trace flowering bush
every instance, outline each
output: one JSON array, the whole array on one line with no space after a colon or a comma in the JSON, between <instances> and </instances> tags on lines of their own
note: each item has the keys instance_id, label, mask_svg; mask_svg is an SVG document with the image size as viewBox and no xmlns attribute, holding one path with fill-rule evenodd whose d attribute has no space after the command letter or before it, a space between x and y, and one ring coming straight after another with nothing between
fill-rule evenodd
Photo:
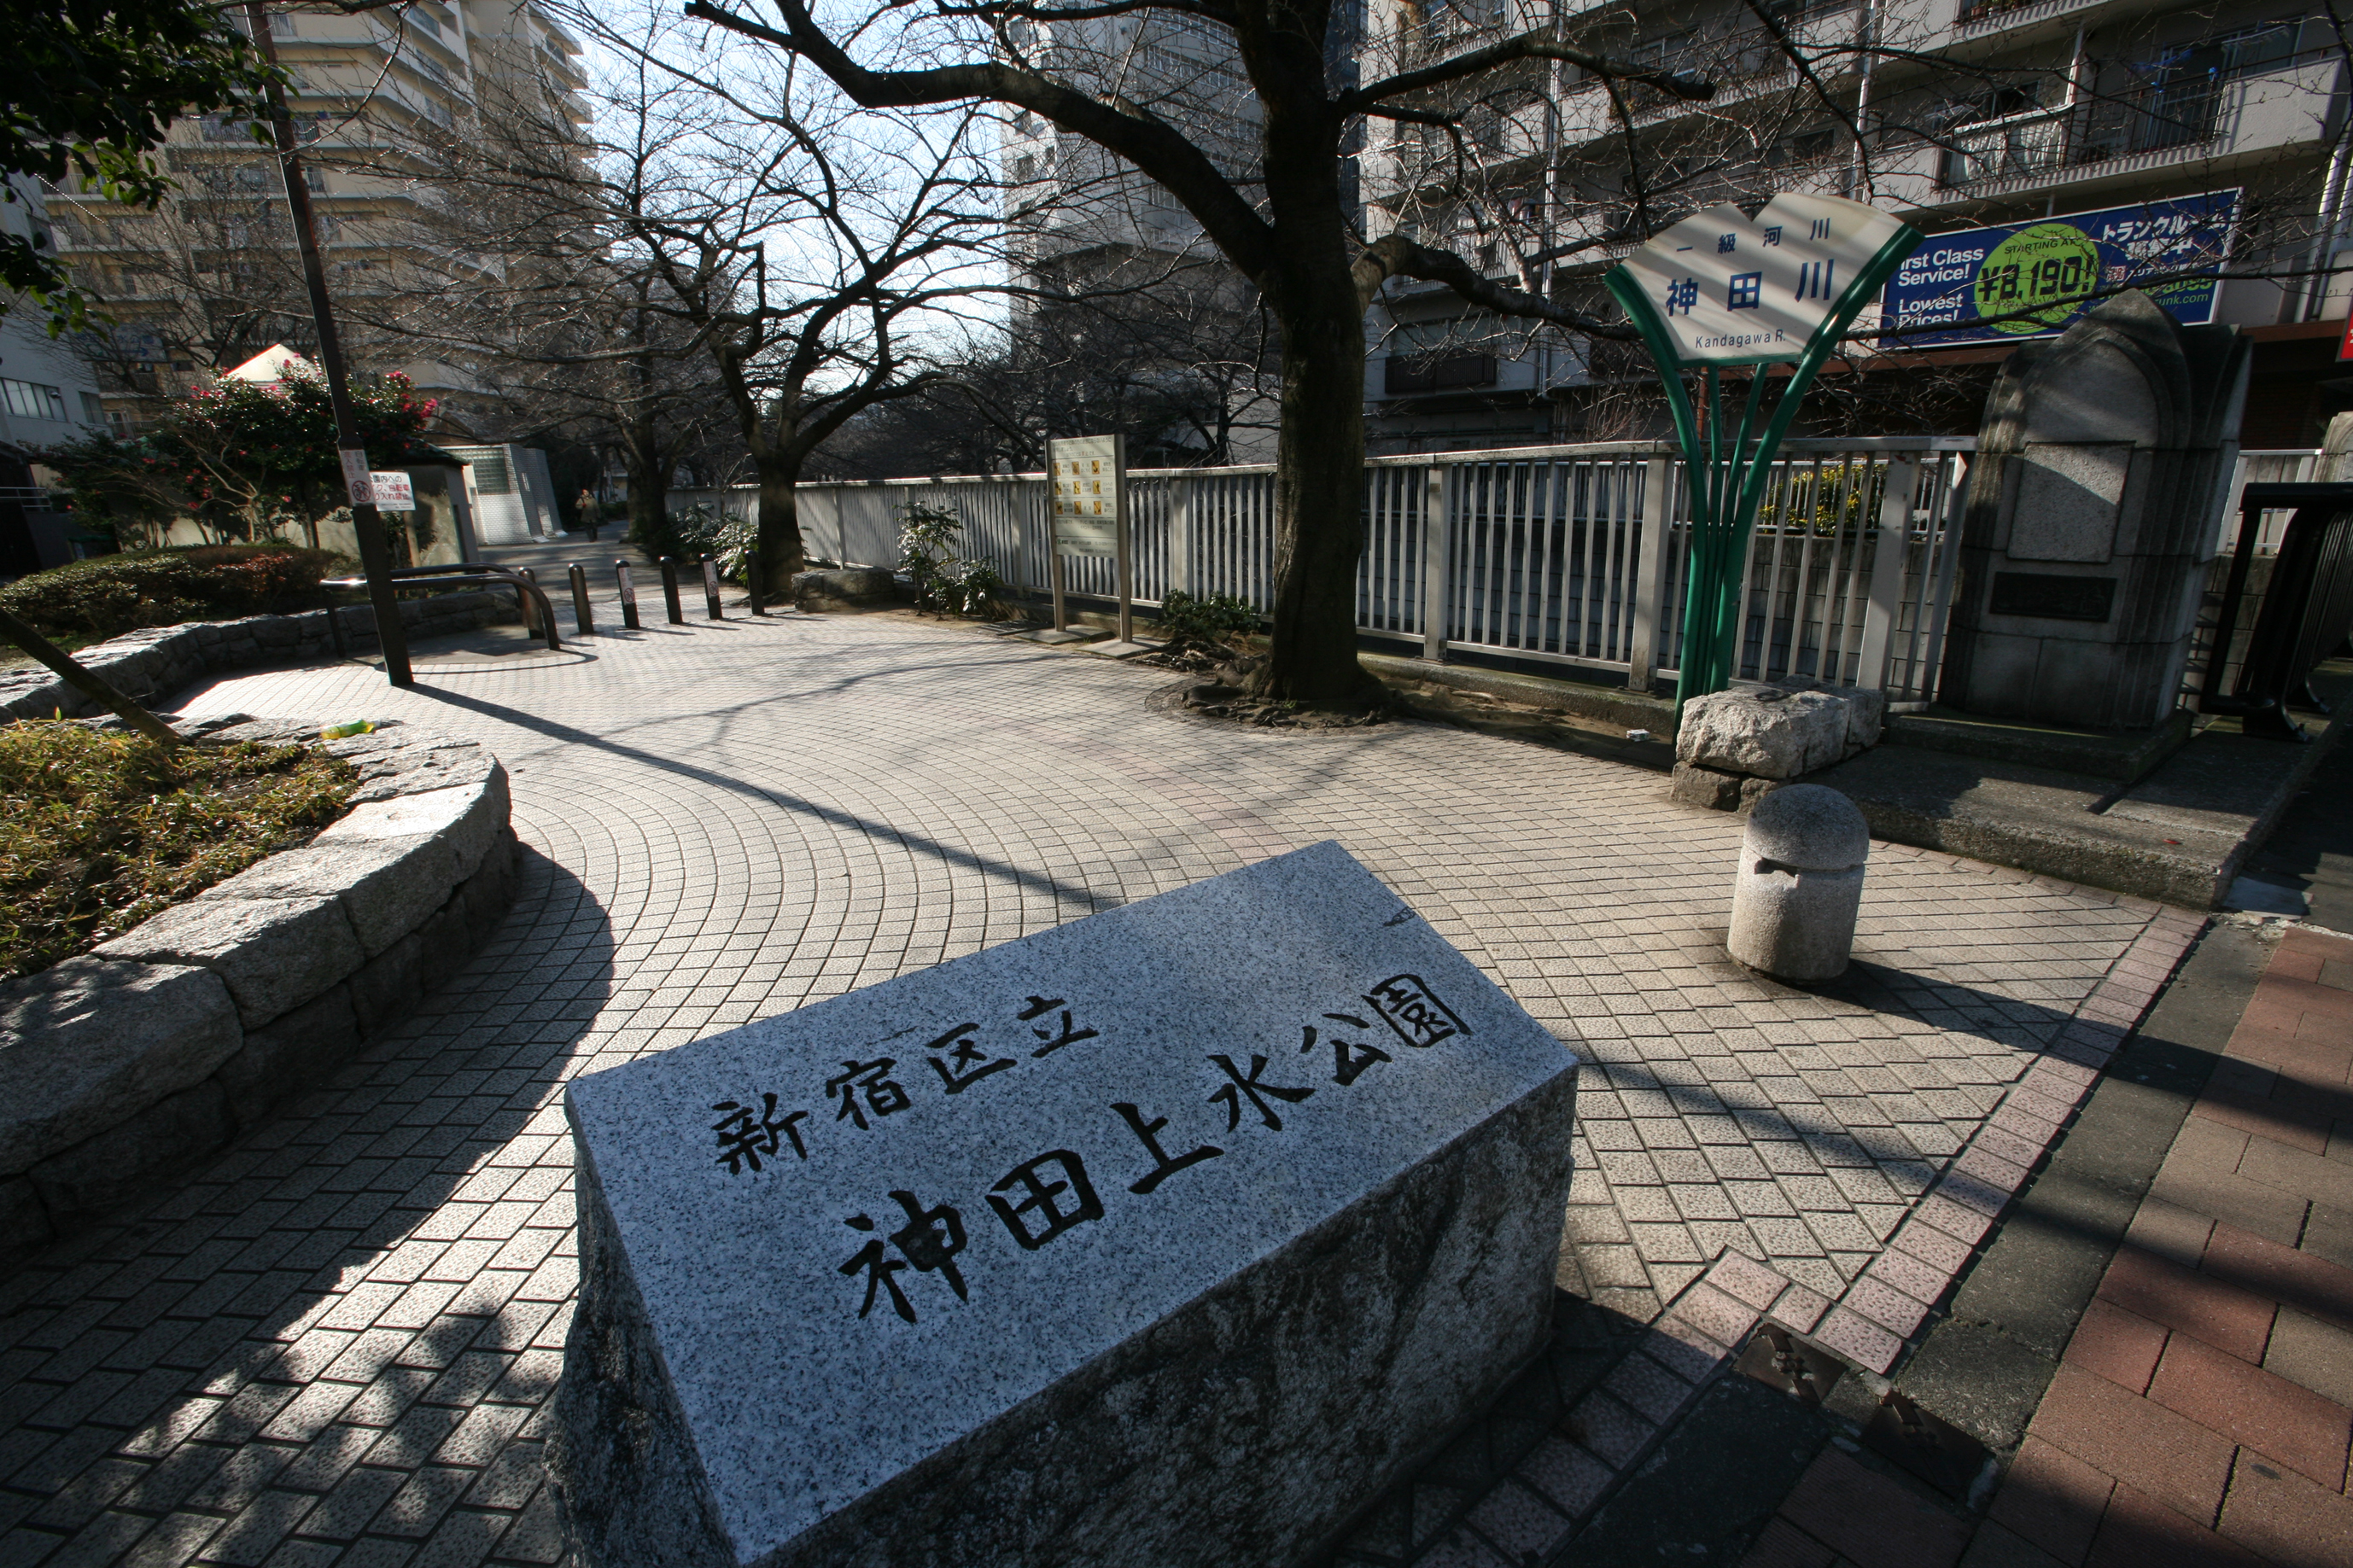
<instances>
[{"instance_id":1,"label":"flowering bush","mask_svg":"<svg viewBox=\"0 0 2353 1568\"><path fill-rule=\"evenodd\" d=\"M42 460L61 472L77 517L90 524L149 529L188 515L220 541L272 539L289 525L300 525L316 545L316 523L345 504L332 414L323 377L305 362L294 362L275 384L225 380L193 391L174 403L154 432L128 442L105 435L41 453ZM354 420L374 468L394 468L422 458L420 435L437 406L397 373L353 379L350 387Z\"/></svg>"},{"instance_id":2,"label":"flowering bush","mask_svg":"<svg viewBox=\"0 0 2353 1568\"><path fill-rule=\"evenodd\" d=\"M50 635L102 638L136 627L306 608L327 603L320 580L343 563L332 552L278 544L210 546L98 556L34 574L0 589L0 605Z\"/></svg>"}]
</instances>

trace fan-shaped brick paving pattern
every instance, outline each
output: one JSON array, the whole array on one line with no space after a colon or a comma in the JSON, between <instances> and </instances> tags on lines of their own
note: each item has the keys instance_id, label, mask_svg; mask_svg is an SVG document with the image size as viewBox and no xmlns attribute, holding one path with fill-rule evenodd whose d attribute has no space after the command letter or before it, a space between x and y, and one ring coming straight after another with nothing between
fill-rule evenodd
<instances>
[{"instance_id":1,"label":"fan-shaped brick paving pattern","mask_svg":"<svg viewBox=\"0 0 2353 1568\"><path fill-rule=\"evenodd\" d=\"M1741 822L1670 803L1657 776L1504 740L1413 723L1311 737L1153 717L1143 701L1168 675L885 616L698 623L575 643L587 656L480 667L428 666L406 694L358 666L246 673L185 695L183 710L304 718L394 717L487 742L510 767L527 880L498 938L363 1059L123 1222L39 1255L0 1286L0 1563L547 1563L563 1555L538 1455L576 1278L561 1087L566 1079L1333 837L1343 842L1588 1059L1566 1285L1634 1318L1651 1318L1728 1248L1824 1297L1900 1319L1862 1273L1931 1187L2077 1014L2108 1022L2153 991L2193 924L2149 905L1907 850L1875 852L1854 973L1831 991L1806 994L1755 982L1722 959L1719 933ZM2032 1124L1990 1153L2031 1159Z\"/></svg>"}]
</instances>

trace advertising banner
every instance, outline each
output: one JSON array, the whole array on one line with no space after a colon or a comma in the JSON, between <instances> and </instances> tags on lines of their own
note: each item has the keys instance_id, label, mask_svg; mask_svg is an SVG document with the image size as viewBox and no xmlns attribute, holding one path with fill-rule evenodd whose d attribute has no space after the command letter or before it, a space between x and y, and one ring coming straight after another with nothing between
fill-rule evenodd
<instances>
[{"instance_id":1,"label":"advertising banner","mask_svg":"<svg viewBox=\"0 0 2353 1568\"><path fill-rule=\"evenodd\" d=\"M2242 191L2235 189L1941 235L1925 239L1890 280L1883 299L1883 328L1949 325L1946 330L1887 334L1880 340L1883 351L1905 352L1962 344L2013 342L2061 332L2099 297L2126 287L2141 287L2183 325L2212 321L2218 287L2214 275L2224 260L2240 209Z\"/></svg>"}]
</instances>

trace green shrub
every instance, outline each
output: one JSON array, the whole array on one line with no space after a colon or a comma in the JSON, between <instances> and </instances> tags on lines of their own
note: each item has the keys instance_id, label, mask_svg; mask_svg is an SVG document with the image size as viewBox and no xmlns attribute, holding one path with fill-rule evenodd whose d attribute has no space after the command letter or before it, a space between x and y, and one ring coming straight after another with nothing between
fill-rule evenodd
<instances>
[{"instance_id":1,"label":"green shrub","mask_svg":"<svg viewBox=\"0 0 2353 1568\"><path fill-rule=\"evenodd\" d=\"M729 516L700 501L684 510L667 512L657 521L632 527L628 539L654 563L667 555L682 563L693 562L707 554L718 564L723 577L742 582L757 542L757 526L751 519Z\"/></svg>"},{"instance_id":2,"label":"green shrub","mask_svg":"<svg viewBox=\"0 0 2353 1568\"><path fill-rule=\"evenodd\" d=\"M1259 624L1258 613L1246 602L1228 594L1197 595L1175 589L1165 595L1157 618L1158 628L1170 638L1219 646L1255 632Z\"/></svg>"},{"instance_id":3,"label":"green shrub","mask_svg":"<svg viewBox=\"0 0 2353 1568\"><path fill-rule=\"evenodd\" d=\"M93 557L35 574L0 589L0 604L46 632L102 638L138 627L312 608L328 601L320 581L343 564L334 552L280 544L211 545Z\"/></svg>"},{"instance_id":4,"label":"green shrub","mask_svg":"<svg viewBox=\"0 0 2353 1568\"><path fill-rule=\"evenodd\" d=\"M957 510L911 502L902 508L902 567L916 587L918 612L927 608L943 615L976 616L993 613L1007 585L991 563L959 555L964 522Z\"/></svg>"}]
</instances>

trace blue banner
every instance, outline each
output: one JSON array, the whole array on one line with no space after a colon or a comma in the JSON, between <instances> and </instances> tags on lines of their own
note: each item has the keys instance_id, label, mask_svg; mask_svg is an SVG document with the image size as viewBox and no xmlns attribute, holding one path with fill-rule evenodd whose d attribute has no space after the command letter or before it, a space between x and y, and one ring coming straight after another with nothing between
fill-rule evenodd
<instances>
[{"instance_id":1,"label":"blue banner","mask_svg":"<svg viewBox=\"0 0 2353 1568\"><path fill-rule=\"evenodd\" d=\"M1883 327L1897 328L1951 323L1949 330L1891 333L1880 339L1883 351L1905 352L1968 343L2012 342L2060 332L2094 301L2126 287L2142 287L2183 325L2211 321L2219 287L2213 274L2223 264L2242 195L2236 189L1941 235L1926 239L1894 274L1883 296Z\"/></svg>"}]
</instances>

